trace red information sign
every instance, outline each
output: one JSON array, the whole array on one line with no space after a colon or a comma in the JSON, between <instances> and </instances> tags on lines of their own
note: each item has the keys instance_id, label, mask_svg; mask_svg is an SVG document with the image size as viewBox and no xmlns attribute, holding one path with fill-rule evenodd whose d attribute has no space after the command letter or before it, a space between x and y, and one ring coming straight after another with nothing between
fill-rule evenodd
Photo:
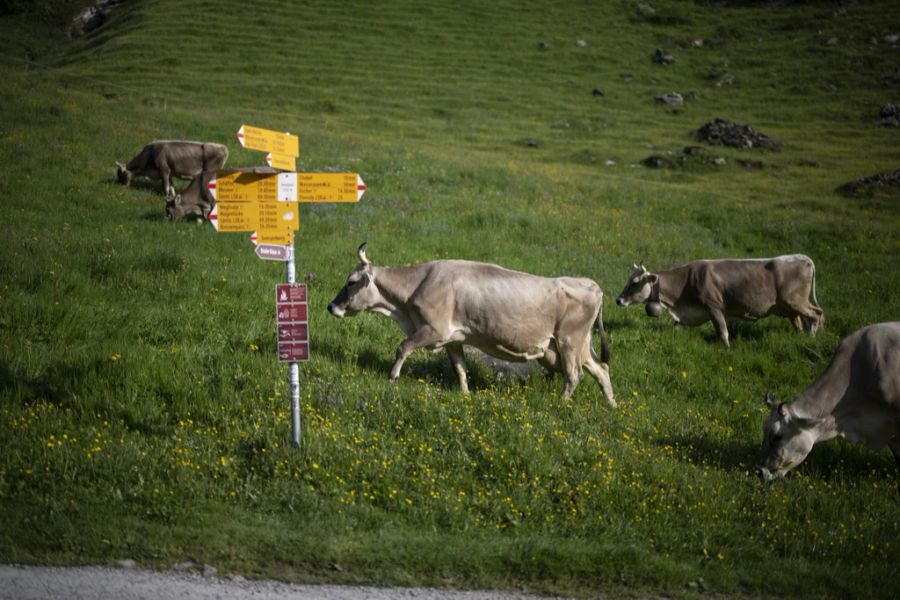
<instances>
[{"instance_id":1,"label":"red information sign","mask_svg":"<svg viewBox=\"0 0 900 600\"><path fill-rule=\"evenodd\" d=\"M278 349L279 361L286 362L305 361L309 360L307 288L305 284L276 284L276 310Z\"/></svg>"}]
</instances>

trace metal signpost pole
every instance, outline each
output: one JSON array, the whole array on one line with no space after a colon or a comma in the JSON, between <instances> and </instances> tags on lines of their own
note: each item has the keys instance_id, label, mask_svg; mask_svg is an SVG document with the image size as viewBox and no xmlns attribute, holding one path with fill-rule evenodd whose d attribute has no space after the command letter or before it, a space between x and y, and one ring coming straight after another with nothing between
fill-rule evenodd
<instances>
[{"instance_id":1,"label":"metal signpost pole","mask_svg":"<svg viewBox=\"0 0 900 600\"><path fill-rule=\"evenodd\" d=\"M301 431L300 414L299 365L296 360L289 361L289 369L291 400L292 430L292 443L295 448L301 448ZM285 262L286 266L286 271L287 283L292 285L296 283L296 274L295 257L293 239L293 234L292 239L289 249L289 259Z\"/></svg>"}]
</instances>

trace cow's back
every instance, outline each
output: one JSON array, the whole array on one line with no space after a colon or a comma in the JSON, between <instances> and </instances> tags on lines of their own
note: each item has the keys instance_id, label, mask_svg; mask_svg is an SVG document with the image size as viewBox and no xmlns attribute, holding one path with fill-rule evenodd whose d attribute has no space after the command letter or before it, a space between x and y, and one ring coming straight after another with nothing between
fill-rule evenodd
<instances>
[{"instance_id":1,"label":"cow's back","mask_svg":"<svg viewBox=\"0 0 900 600\"><path fill-rule=\"evenodd\" d=\"M426 263L427 272L422 284L412 298L419 310L428 313L430 319L448 320L451 326L466 331L472 345L493 344L520 349L543 345L554 335L558 324L571 312L582 314L589 325L596 316L602 297L599 286L588 278L550 278L508 269L494 264L460 260L443 260Z\"/></svg>"},{"instance_id":2,"label":"cow's back","mask_svg":"<svg viewBox=\"0 0 900 600\"><path fill-rule=\"evenodd\" d=\"M852 351L851 368L852 384L864 390L867 396L885 404L900 418L900 322L889 322L871 325L860 330L845 342L848 346L847 351Z\"/></svg>"}]
</instances>

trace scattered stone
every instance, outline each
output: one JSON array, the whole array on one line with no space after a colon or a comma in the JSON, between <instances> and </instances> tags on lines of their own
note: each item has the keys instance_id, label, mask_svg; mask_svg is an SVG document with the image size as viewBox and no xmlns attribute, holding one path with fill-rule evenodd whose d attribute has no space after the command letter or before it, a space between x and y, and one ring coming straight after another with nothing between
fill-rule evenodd
<instances>
[{"instance_id":1,"label":"scattered stone","mask_svg":"<svg viewBox=\"0 0 900 600\"><path fill-rule=\"evenodd\" d=\"M642 160L641 163L645 166L651 168L672 168L675 166L672 160L662 156L656 155L652 155Z\"/></svg>"},{"instance_id":2,"label":"scattered stone","mask_svg":"<svg viewBox=\"0 0 900 600\"><path fill-rule=\"evenodd\" d=\"M835 36L831 36L825 41L826 45L836 45L839 43L839 39Z\"/></svg>"},{"instance_id":3,"label":"scattered stone","mask_svg":"<svg viewBox=\"0 0 900 600\"><path fill-rule=\"evenodd\" d=\"M851 197L872 196L876 189L881 189L886 187L895 188L895 191L900 189L900 169L895 169L897 170L878 173L873 175L861 178L854 182L849 182L836 189L841 193Z\"/></svg>"},{"instance_id":4,"label":"scattered stone","mask_svg":"<svg viewBox=\"0 0 900 600\"><path fill-rule=\"evenodd\" d=\"M607 166L613 166L617 163L613 160L609 159L607 159L604 164Z\"/></svg>"},{"instance_id":5,"label":"scattered stone","mask_svg":"<svg viewBox=\"0 0 900 600\"><path fill-rule=\"evenodd\" d=\"M603 90L599 88L594 88L592 91L592 95L595 97L601 97L605 96L605 94Z\"/></svg>"},{"instance_id":6,"label":"scattered stone","mask_svg":"<svg viewBox=\"0 0 900 600\"><path fill-rule=\"evenodd\" d=\"M127 569L132 569L136 567L136 562L131 559L118 560L116 564L120 567Z\"/></svg>"},{"instance_id":7,"label":"scattered stone","mask_svg":"<svg viewBox=\"0 0 900 600\"><path fill-rule=\"evenodd\" d=\"M657 48L651 57L653 62L657 64L661 64L670 65L676 62L674 55L666 52L660 48Z\"/></svg>"},{"instance_id":8,"label":"scattered stone","mask_svg":"<svg viewBox=\"0 0 900 600\"><path fill-rule=\"evenodd\" d=\"M824 85L823 86L823 90L828 92L831 93L836 93L838 90L838 86L832 83L828 83Z\"/></svg>"},{"instance_id":9,"label":"scattered stone","mask_svg":"<svg viewBox=\"0 0 900 600\"><path fill-rule=\"evenodd\" d=\"M817 160L803 159L797 162L798 166L814 168L818 168L821 167L821 163Z\"/></svg>"},{"instance_id":10,"label":"scattered stone","mask_svg":"<svg viewBox=\"0 0 900 600\"><path fill-rule=\"evenodd\" d=\"M692 46L695 48L699 48L703 47L705 43L703 39L696 39L692 41Z\"/></svg>"},{"instance_id":11,"label":"scattered stone","mask_svg":"<svg viewBox=\"0 0 900 600\"><path fill-rule=\"evenodd\" d=\"M655 96L655 101L671 105L679 105L683 103L684 99L682 95L677 92L673 91Z\"/></svg>"},{"instance_id":12,"label":"scattered stone","mask_svg":"<svg viewBox=\"0 0 900 600\"><path fill-rule=\"evenodd\" d=\"M900 35L894 34L888 34L890 35L886 35L882 38L884 42L891 44L894 44L900 41Z\"/></svg>"},{"instance_id":13,"label":"scattered stone","mask_svg":"<svg viewBox=\"0 0 900 600\"><path fill-rule=\"evenodd\" d=\"M729 73L725 73L721 78L715 85L717 87L721 87L725 85L733 85L736 81L735 76Z\"/></svg>"},{"instance_id":14,"label":"scattered stone","mask_svg":"<svg viewBox=\"0 0 900 600\"><path fill-rule=\"evenodd\" d=\"M577 38L576 43L579 47L585 47L587 46L587 42L583 39L578 39Z\"/></svg>"},{"instance_id":15,"label":"scattered stone","mask_svg":"<svg viewBox=\"0 0 900 600\"><path fill-rule=\"evenodd\" d=\"M718 166L724 166L727 162L725 158L723 157L717 157L713 159L713 164L717 165Z\"/></svg>"},{"instance_id":16,"label":"scattered stone","mask_svg":"<svg viewBox=\"0 0 900 600\"><path fill-rule=\"evenodd\" d=\"M707 152L705 147L699 146L687 146L683 148L682 153L687 156L691 156Z\"/></svg>"},{"instance_id":17,"label":"scattered stone","mask_svg":"<svg viewBox=\"0 0 900 600\"><path fill-rule=\"evenodd\" d=\"M759 148L776 149L781 145L778 141L764 134L755 131L751 126L738 124L721 118L717 118L705 124L696 132L697 138L701 141L743 149L752 148Z\"/></svg>"},{"instance_id":18,"label":"scattered stone","mask_svg":"<svg viewBox=\"0 0 900 600\"><path fill-rule=\"evenodd\" d=\"M737 162L743 167L748 170L761 170L765 166L763 162L758 160L754 161L752 160L738 159Z\"/></svg>"},{"instance_id":19,"label":"scattered stone","mask_svg":"<svg viewBox=\"0 0 900 600\"><path fill-rule=\"evenodd\" d=\"M900 127L900 105L886 104L880 108L880 116L876 123L885 126Z\"/></svg>"},{"instance_id":20,"label":"scattered stone","mask_svg":"<svg viewBox=\"0 0 900 600\"><path fill-rule=\"evenodd\" d=\"M212 578L217 577L218 573L217 568L213 566L208 564L204 564L202 572L202 575L207 578Z\"/></svg>"},{"instance_id":21,"label":"scattered stone","mask_svg":"<svg viewBox=\"0 0 900 600\"><path fill-rule=\"evenodd\" d=\"M531 138L526 138L521 140L521 144L527 147L533 148L537 148L539 146L539 142L535 139Z\"/></svg>"},{"instance_id":22,"label":"scattered stone","mask_svg":"<svg viewBox=\"0 0 900 600\"><path fill-rule=\"evenodd\" d=\"M627 73L622 76L624 81L628 81L629 82L634 80L634 75L630 73Z\"/></svg>"},{"instance_id":23,"label":"scattered stone","mask_svg":"<svg viewBox=\"0 0 900 600\"><path fill-rule=\"evenodd\" d=\"M541 41L540 43L539 41L538 48L540 50L548 50L550 45L543 41Z\"/></svg>"},{"instance_id":24,"label":"scattered stone","mask_svg":"<svg viewBox=\"0 0 900 600\"><path fill-rule=\"evenodd\" d=\"M174 570L179 571L186 571L194 569L196 567L196 563L192 560L188 560L174 565Z\"/></svg>"},{"instance_id":25,"label":"scattered stone","mask_svg":"<svg viewBox=\"0 0 900 600\"><path fill-rule=\"evenodd\" d=\"M643 17L652 17L656 15L656 11L651 5L642 2L637 5L636 9L639 15Z\"/></svg>"}]
</instances>

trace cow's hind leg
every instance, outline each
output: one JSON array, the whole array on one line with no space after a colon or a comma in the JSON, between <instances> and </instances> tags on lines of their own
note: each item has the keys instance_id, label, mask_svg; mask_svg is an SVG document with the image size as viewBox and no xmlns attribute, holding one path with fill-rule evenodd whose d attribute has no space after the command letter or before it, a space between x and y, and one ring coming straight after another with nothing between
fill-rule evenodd
<instances>
[{"instance_id":1,"label":"cow's hind leg","mask_svg":"<svg viewBox=\"0 0 900 600\"><path fill-rule=\"evenodd\" d=\"M580 358L580 353L567 341L565 342L557 340L557 346L560 360L558 368L562 371L566 381L563 393L563 398L569 398L572 394L583 376L582 365Z\"/></svg>"},{"instance_id":2,"label":"cow's hind leg","mask_svg":"<svg viewBox=\"0 0 900 600\"><path fill-rule=\"evenodd\" d=\"M430 325L424 325L400 344L396 352L396 359L390 373L390 381L394 382L399 378L400 372L404 362L413 351L419 348L440 342L442 338Z\"/></svg>"},{"instance_id":3,"label":"cow's hind leg","mask_svg":"<svg viewBox=\"0 0 900 600\"><path fill-rule=\"evenodd\" d=\"M464 356L464 352L462 344L450 344L445 347L453 367L457 374L461 391L465 394L469 394Z\"/></svg>"},{"instance_id":4,"label":"cow's hind leg","mask_svg":"<svg viewBox=\"0 0 900 600\"><path fill-rule=\"evenodd\" d=\"M614 398L613 390L609 373L609 365L595 360L589 353L586 360L583 365L588 371L597 381L601 387L604 395L611 407L616 408L617 404Z\"/></svg>"}]
</instances>

